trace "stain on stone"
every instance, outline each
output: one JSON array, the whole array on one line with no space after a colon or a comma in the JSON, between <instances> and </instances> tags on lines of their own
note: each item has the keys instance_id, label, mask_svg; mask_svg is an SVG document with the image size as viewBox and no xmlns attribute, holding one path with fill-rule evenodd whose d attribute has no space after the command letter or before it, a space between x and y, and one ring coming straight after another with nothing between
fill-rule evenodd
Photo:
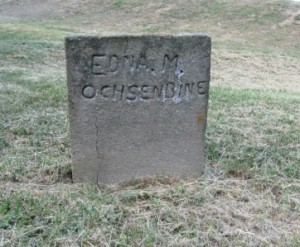
<instances>
[{"instance_id":1,"label":"stain on stone","mask_svg":"<svg viewBox=\"0 0 300 247\"><path fill-rule=\"evenodd\" d=\"M203 123L204 118L200 113L197 117L197 122L199 125Z\"/></svg>"}]
</instances>

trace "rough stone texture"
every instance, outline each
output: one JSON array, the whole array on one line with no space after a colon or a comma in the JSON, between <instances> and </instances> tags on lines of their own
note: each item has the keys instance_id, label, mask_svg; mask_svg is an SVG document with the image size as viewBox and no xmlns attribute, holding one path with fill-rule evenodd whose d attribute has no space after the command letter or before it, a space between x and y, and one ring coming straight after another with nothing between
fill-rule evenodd
<instances>
[{"instance_id":1,"label":"rough stone texture","mask_svg":"<svg viewBox=\"0 0 300 247\"><path fill-rule=\"evenodd\" d=\"M105 37L85 36L66 37L66 48L69 102L69 116L71 128L71 146L73 163L73 178L75 182L91 182L108 184L148 175L164 175L184 177L193 177L198 176L204 171L204 152L210 70L211 39L205 34L181 34L180 35L112 36Z\"/></svg>"}]
</instances>

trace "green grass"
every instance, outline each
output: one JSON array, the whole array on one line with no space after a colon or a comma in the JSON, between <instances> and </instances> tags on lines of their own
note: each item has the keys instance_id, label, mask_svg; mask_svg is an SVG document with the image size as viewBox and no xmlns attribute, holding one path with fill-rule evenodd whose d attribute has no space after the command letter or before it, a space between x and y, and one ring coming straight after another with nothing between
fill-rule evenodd
<instances>
[{"instance_id":1,"label":"green grass","mask_svg":"<svg viewBox=\"0 0 300 247\"><path fill-rule=\"evenodd\" d=\"M213 52L221 51L257 54L273 63L283 57L293 58L293 65L299 57L298 45L293 38L297 30L293 25L283 29L265 30L286 18L282 14L288 7L287 1L270 1L256 5L233 1L191 1L182 8L176 1L164 0L160 4L175 4L153 20L146 19L147 11L156 12L147 5L135 0L127 1L110 1L97 8L77 10L83 15L78 17L67 16L64 20L59 18L48 20L0 20L0 246L289 246L296 247L300 245L300 200L299 196L300 182L300 95L298 90L253 89L211 86L208 118L206 154L206 173L198 180L181 180L174 178L154 177L131 181L112 186L75 185L71 183L71 166L67 111L67 93L63 37L70 33L99 26L103 32L122 29L137 32L143 30L149 32L165 31L178 32L178 23L188 23L181 30L199 31L201 20L215 34ZM101 23L107 18L106 13L124 18L127 22L115 23ZM240 33L242 40L222 39L224 32ZM289 74L289 71L274 71L264 64L266 71ZM259 32L250 30L256 26L266 31L263 35ZM232 85L225 77L224 85ZM289 83L288 77L280 83ZM91 18L86 18L85 12L89 13ZM223 59L212 56L212 60ZM238 73L232 68L231 73ZM219 69L215 65L212 70Z\"/></svg>"},{"instance_id":2,"label":"green grass","mask_svg":"<svg viewBox=\"0 0 300 247\"><path fill-rule=\"evenodd\" d=\"M287 8L287 4L280 4L282 5L275 4L283 1L274 1L270 3L261 2L257 2L256 4L244 2L228 1L197 1L189 0L188 4L184 4L179 7L181 8L176 8L166 13L166 16L172 18L188 20L200 20L205 19L208 21L220 22L229 24L233 24L244 29L245 25L249 26L258 24L263 25L276 22L283 20L282 10L284 10ZM170 4L174 3L174 1L166 1Z\"/></svg>"},{"instance_id":3,"label":"green grass","mask_svg":"<svg viewBox=\"0 0 300 247\"><path fill-rule=\"evenodd\" d=\"M114 3L115 6L119 8L123 6L124 5L124 1L122 0L115 0Z\"/></svg>"},{"instance_id":4,"label":"green grass","mask_svg":"<svg viewBox=\"0 0 300 247\"><path fill-rule=\"evenodd\" d=\"M62 22L58 23L54 21L50 22L34 21L23 21L21 22L17 20L13 21L2 20L0 24L1 41L10 41L8 42L17 41L17 42L24 41L38 41L42 44L46 41L57 41L61 39L66 35L74 30L70 27L61 27L61 23Z\"/></svg>"},{"instance_id":5,"label":"green grass","mask_svg":"<svg viewBox=\"0 0 300 247\"><path fill-rule=\"evenodd\" d=\"M30 35L31 31L36 29L35 25L21 23L8 25L5 24L6 29L0 29L1 37L0 43L1 55L0 84L0 112L1 116L0 145L1 158L0 163L0 176L3 181L24 181L24 178L42 182L49 182L62 181L65 176L69 177L70 171L70 164L69 157L63 153L68 152L69 141L66 115L66 84L64 68L58 65L64 66L64 59L63 42L57 38L49 41L44 41L41 36ZM41 33L50 31L46 28L41 29Z\"/></svg>"},{"instance_id":6,"label":"green grass","mask_svg":"<svg viewBox=\"0 0 300 247\"><path fill-rule=\"evenodd\" d=\"M300 158L299 146L300 134L300 126L299 122L300 114L300 100L299 95L284 91L260 90L243 90L220 88L213 88L211 91L211 99L207 133L207 151L208 159L218 163L228 173L234 175L246 174L251 177L259 174L263 174L267 176L277 174L296 178L300 179L300 168L299 164Z\"/></svg>"},{"instance_id":7,"label":"green grass","mask_svg":"<svg viewBox=\"0 0 300 247\"><path fill-rule=\"evenodd\" d=\"M239 52L251 52L265 55L267 60L268 56L272 56L275 54L274 53L278 55L292 57L296 58L300 58L300 51L299 47L300 47L298 44L294 44L288 49L284 49L277 47L278 48L272 47L258 46L252 43L253 44L244 44L239 42L229 41L224 42L224 41L221 42L217 41L213 41L213 47L217 49L227 49Z\"/></svg>"}]
</instances>

